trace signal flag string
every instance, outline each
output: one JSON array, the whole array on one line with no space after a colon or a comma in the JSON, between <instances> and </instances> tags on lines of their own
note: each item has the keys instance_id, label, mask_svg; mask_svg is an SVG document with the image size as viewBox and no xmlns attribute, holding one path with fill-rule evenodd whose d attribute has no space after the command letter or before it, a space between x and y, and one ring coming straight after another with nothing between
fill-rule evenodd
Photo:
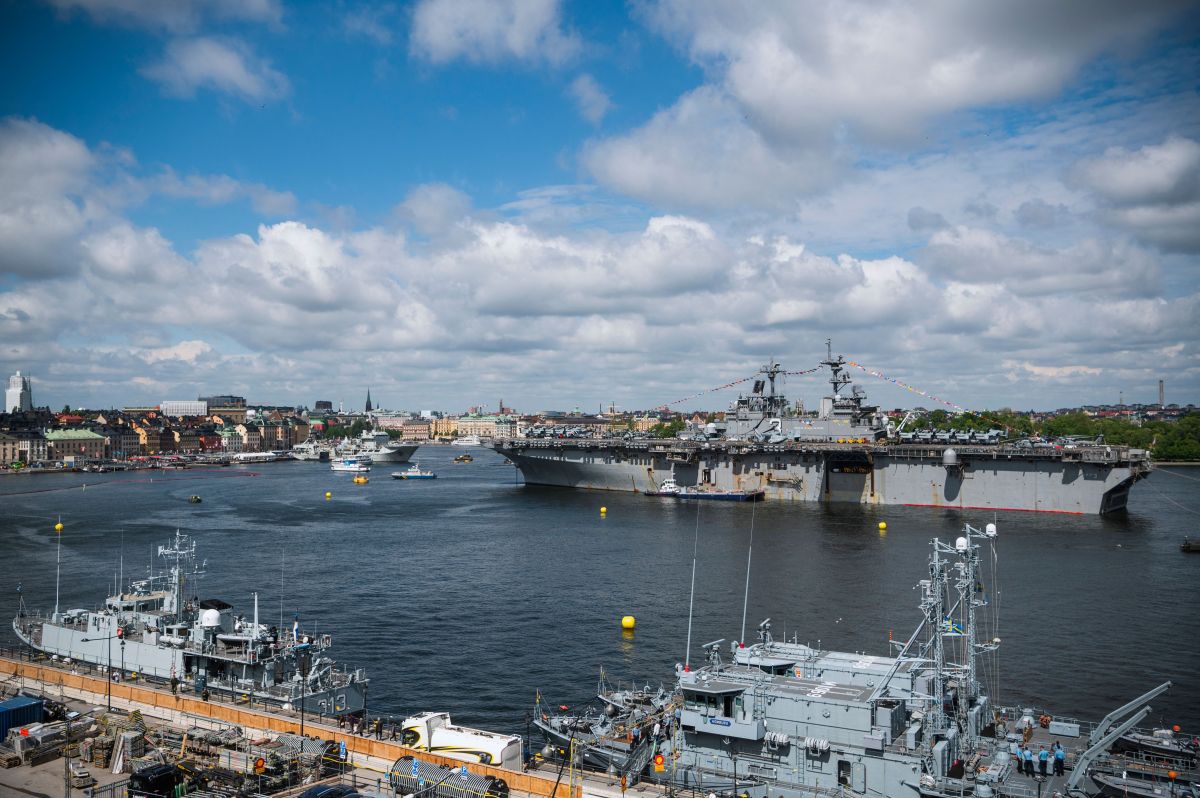
<instances>
[{"instance_id":1,"label":"signal flag string","mask_svg":"<svg viewBox=\"0 0 1200 798\"><path fill-rule=\"evenodd\" d=\"M667 407L696 399L707 394L724 390L749 381L755 379L756 375L738 379L720 386L715 387L701 391L686 397L665 403L660 407ZM800 371L786 371L781 373L787 376L797 376L812 373L820 369L820 366L809 369Z\"/></svg>"}]
</instances>

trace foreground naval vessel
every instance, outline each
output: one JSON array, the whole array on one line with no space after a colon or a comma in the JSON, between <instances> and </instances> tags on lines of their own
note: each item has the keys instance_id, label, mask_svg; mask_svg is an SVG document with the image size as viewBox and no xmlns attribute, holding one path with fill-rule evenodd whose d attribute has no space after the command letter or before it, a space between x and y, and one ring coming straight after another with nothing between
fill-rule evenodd
<instances>
[{"instance_id":1,"label":"foreground naval vessel","mask_svg":"<svg viewBox=\"0 0 1200 798\"><path fill-rule=\"evenodd\" d=\"M41 652L71 662L83 662L109 670L114 678L121 674L181 684L198 694L223 693L259 703L332 717L363 711L368 681L363 670L340 670L326 652L333 645L330 634L306 634L295 619L290 631L260 622L256 593L252 618L234 613L231 605L219 599L187 598L202 571L196 560L195 542L177 530L174 540L157 551L170 565L163 573L153 574L108 597L102 610L71 609L45 616L27 609L22 598L12 625L22 642Z\"/></svg>"},{"instance_id":2,"label":"foreground naval vessel","mask_svg":"<svg viewBox=\"0 0 1200 798\"><path fill-rule=\"evenodd\" d=\"M829 368L832 389L813 418L790 405L775 383L786 372L774 360L761 368L749 394L737 397L723 421L687 430L675 439L619 438L500 438L492 445L521 471L526 484L655 493L666 480L700 490L763 491L767 499L939 507L992 511L1011 510L1101 514L1125 509L1131 486L1152 471L1148 451L1129 447L1071 442L1063 444L1006 439L1000 429L987 433L891 434L885 414L867 403L861 387L851 385L844 356L833 357L831 345L821 365Z\"/></svg>"},{"instance_id":3,"label":"foreground naval vessel","mask_svg":"<svg viewBox=\"0 0 1200 798\"><path fill-rule=\"evenodd\" d=\"M643 779L665 782L698 795L744 798L817 798L821 796L876 796L884 798L1031 798L1035 796L1109 796L1113 798L1199 798L1197 757L1200 741L1174 730L1134 731L1152 713L1148 703L1171 687L1165 682L1110 713L1098 723L1084 723L1035 706L995 706L986 686L997 681L995 654L1001 643L995 585L985 584L982 564L996 561L996 525L980 530L967 525L954 541L932 540L927 574L917 585L921 620L907 640L895 640L888 655L835 651L771 637L770 618L758 625L758 642L733 641L723 656L724 639L705 644L706 663L693 670L688 662L677 666L675 697L648 702L641 710L589 716L544 715L539 726L547 740L546 756L564 756L623 777L622 786Z\"/></svg>"}]
</instances>

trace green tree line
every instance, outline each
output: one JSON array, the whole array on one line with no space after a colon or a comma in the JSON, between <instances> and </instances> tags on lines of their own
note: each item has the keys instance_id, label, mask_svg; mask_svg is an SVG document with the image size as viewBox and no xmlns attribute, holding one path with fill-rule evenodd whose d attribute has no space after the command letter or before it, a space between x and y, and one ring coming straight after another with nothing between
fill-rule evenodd
<instances>
[{"instance_id":1,"label":"green tree line","mask_svg":"<svg viewBox=\"0 0 1200 798\"><path fill-rule=\"evenodd\" d=\"M1200 460L1200 413L1190 413L1175 421L1147 421L1137 424L1125 419L1110 418L1098 419L1082 413L1071 413L1058 416L1036 423L1027 416L1004 410L982 413L967 413L956 416L943 410L935 410L910 422L906 429L922 428L987 430L993 428L1006 428L1010 437L1037 436L1052 438L1067 436L1100 437L1108 444L1149 449L1156 460Z\"/></svg>"}]
</instances>

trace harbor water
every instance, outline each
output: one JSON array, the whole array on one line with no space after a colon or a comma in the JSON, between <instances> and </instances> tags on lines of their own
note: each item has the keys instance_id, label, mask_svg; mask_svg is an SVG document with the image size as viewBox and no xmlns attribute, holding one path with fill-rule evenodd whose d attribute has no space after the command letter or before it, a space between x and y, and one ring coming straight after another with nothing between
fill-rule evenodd
<instances>
[{"instance_id":1,"label":"harbor water","mask_svg":"<svg viewBox=\"0 0 1200 798\"><path fill-rule=\"evenodd\" d=\"M489 450L472 448L474 463L451 463L462 448L425 446L415 458L439 474L436 480L392 480L388 474L408 466L376 466L365 485L313 461L185 470L3 477L0 482L0 640L10 646L20 584L27 606L51 612L55 603L56 522L62 518L60 608L97 608L119 577L142 577L176 528L194 536L207 571L195 594L226 599L249 617L257 591L261 617L289 629L297 614L305 630L332 634L338 662L369 671L369 712L399 716L426 710L448 710L457 723L523 734L537 690L553 705L581 706L592 698L602 669L612 681L672 684L675 665L685 660L694 549L696 560L691 662L709 640L741 638L747 563L751 551L746 637L768 616L774 635L834 649L886 655L889 636L903 641L919 621L917 581L925 577L930 538L952 541L964 524L998 523L1000 533L983 590L1002 642L988 682L999 704L1033 704L1061 715L1093 720L1167 679L1175 687L1154 703L1153 721L1200 731L1200 555L1179 552L1185 534L1196 538L1200 469L1163 468L1134 488L1128 512L1105 517L1005 512L998 516L914 508L799 504L686 503L637 495L522 486L513 467ZM636 631L622 632L623 615L636 616Z\"/></svg>"}]
</instances>

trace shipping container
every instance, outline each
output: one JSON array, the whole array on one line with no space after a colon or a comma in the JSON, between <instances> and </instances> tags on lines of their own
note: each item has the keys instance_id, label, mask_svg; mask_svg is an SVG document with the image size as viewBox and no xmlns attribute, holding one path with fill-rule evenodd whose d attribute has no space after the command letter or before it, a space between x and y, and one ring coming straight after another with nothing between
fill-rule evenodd
<instances>
[{"instance_id":1,"label":"shipping container","mask_svg":"<svg viewBox=\"0 0 1200 798\"><path fill-rule=\"evenodd\" d=\"M0 703L0 741L5 739L10 729L42 722L44 714L42 699L19 696Z\"/></svg>"}]
</instances>

